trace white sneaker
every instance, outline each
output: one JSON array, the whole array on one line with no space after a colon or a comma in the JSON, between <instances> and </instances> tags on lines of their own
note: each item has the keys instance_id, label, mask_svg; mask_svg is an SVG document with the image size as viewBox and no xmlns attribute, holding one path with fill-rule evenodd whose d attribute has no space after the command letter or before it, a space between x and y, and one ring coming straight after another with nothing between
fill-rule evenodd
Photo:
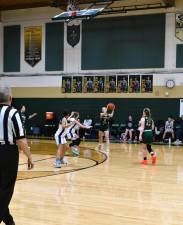
<instances>
[{"instance_id":1,"label":"white sneaker","mask_svg":"<svg viewBox=\"0 0 183 225\"><path fill-rule=\"evenodd\" d=\"M74 148L73 150L74 156L79 156L79 152L77 148Z\"/></svg>"},{"instance_id":2,"label":"white sneaker","mask_svg":"<svg viewBox=\"0 0 183 225\"><path fill-rule=\"evenodd\" d=\"M55 168L61 168L61 161L57 159L56 159L53 164Z\"/></svg>"},{"instance_id":3,"label":"white sneaker","mask_svg":"<svg viewBox=\"0 0 183 225\"><path fill-rule=\"evenodd\" d=\"M182 143L181 141L177 140L173 143L176 145L178 145Z\"/></svg>"},{"instance_id":4,"label":"white sneaker","mask_svg":"<svg viewBox=\"0 0 183 225\"><path fill-rule=\"evenodd\" d=\"M60 161L61 165L67 165L68 163L65 159L61 159Z\"/></svg>"}]
</instances>

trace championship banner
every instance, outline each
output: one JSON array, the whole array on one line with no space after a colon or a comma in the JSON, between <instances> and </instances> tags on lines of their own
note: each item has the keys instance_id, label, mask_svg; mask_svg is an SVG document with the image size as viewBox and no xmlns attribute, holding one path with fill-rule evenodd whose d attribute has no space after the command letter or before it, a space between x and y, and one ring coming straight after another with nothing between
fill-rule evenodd
<instances>
[{"instance_id":1,"label":"championship banner","mask_svg":"<svg viewBox=\"0 0 183 225\"><path fill-rule=\"evenodd\" d=\"M67 26L67 40L68 44L72 46L73 47L79 43L80 39L80 24L74 24L68 23Z\"/></svg>"},{"instance_id":2,"label":"championship banner","mask_svg":"<svg viewBox=\"0 0 183 225\"><path fill-rule=\"evenodd\" d=\"M106 81L105 92L108 93L115 93L116 91L116 76L108 76L106 77Z\"/></svg>"},{"instance_id":3,"label":"championship banner","mask_svg":"<svg viewBox=\"0 0 183 225\"><path fill-rule=\"evenodd\" d=\"M64 76L66 77L62 77L62 93L71 93L71 87L72 81L72 77Z\"/></svg>"},{"instance_id":4,"label":"championship banner","mask_svg":"<svg viewBox=\"0 0 183 225\"><path fill-rule=\"evenodd\" d=\"M117 92L120 93L127 93L128 91L128 75L118 75L117 78Z\"/></svg>"},{"instance_id":5,"label":"championship banner","mask_svg":"<svg viewBox=\"0 0 183 225\"><path fill-rule=\"evenodd\" d=\"M103 76L95 76L94 87L94 92L99 93L104 93L105 79L105 77Z\"/></svg>"},{"instance_id":6,"label":"championship banner","mask_svg":"<svg viewBox=\"0 0 183 225\"><path fill-rule=\"evenodd\" d=\"M129 78L129 92L132 93L139 93L140 91L140 75L130 75Z\"/></svg>"},{"instance_id":7,"label":"championship banner","mask_svg":"<svg viewBox=\"0 0 183 225\"><path fill-rule=\"evenodd\" d=\"M83 85L82 76L73 76L72 89L72 93L82 93L82 87Z\"/></svg>"},{"instance_id":8,"label":"championship banner","mask_svg":"<svg viewBox=\"0 0 183 225\"><path fill-rule=\"evenodd\" d=\"M153 90L153 76L151 75L142 75L141 78L141 92L144 93L152 92Z\"/></svg>"},{"instance_id":9,"label":"championship banner","mask_svg":"<svg viewBox=\"0 0 183 225\"><path fill-rule=\"evenodd\" d=\"M25 27L24 30L24 48L25 46L24 57L25 61L31 66L34 67L41 59L41 54L42 36L42 27L40 26L33 26L29 27Z\"/></svg>"},{"instance_id":10,"label":"championship banner","mask_svg":"<svg viewBox=\"0 0 183 225\"><path fill-rule=\"evenodd\" d=\"M176 19L175 30L175 34L176 38L177 38L182 41L183 41L183 13L181 14L176 14Z\"/></svg>"}]
</instances>

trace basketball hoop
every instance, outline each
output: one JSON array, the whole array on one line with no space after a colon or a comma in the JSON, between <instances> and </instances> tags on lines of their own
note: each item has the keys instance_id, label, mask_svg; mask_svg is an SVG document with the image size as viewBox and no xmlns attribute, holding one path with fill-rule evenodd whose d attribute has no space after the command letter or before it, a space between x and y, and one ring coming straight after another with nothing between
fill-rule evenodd
<instances>
[{"instance_id":1,"label":"basketball hoop","mask_svg":"<svg viewBox=\"0 0 183 225\"><path fill-rule=\"evenodd\" d=\"M76 6L71 4L71 7L69 4L68 8L69 10L71 11L66 11L52 17L52 20L64 20L67 24L74 20L76 21L73 23L80 24L81 20L87 20L91 18L93 18L99 15L105 9L103 8L88 9L78 10L77 11ZM71 10L72 8L76 8L73 10ZM73 1L76 3L76 0ZM73 3L72 1L71 3Z\"/></svg>"}]
</instances>

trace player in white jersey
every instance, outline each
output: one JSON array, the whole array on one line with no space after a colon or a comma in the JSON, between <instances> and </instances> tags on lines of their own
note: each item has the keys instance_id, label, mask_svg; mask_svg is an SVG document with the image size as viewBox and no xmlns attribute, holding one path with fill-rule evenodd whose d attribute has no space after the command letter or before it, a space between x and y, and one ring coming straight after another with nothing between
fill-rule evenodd
<instances>
[{"instance_id":1,"label":"player in white jersey","mask_svg":"<svg viewBox=\"0 0 183 225\"><path fill-rule=\"evenodd\" d=\"M61 168L61 164L65 164L63 159L68 146L67 144L66 137L67 133L67 129L70 125L71 127L71 123L68 123L68 121L73 115L73 113L71 113L71 116L68 112L64 112L63 115L64 116L60 121L58 129L55 134L55 137L56 143L58 147L56 155L56 159L54 163L54 166L57 168Z\"/></svg>"},{"instance_id":2,"label":"player in white jersey","mask_svg":"<svg viewBox=\"0 0 183 225\"><path fill-rule=\"evenodd\" d=\"M79 120L79 113L75 112L72 118L70 118L71 125L68 129L67 134L68 139L71 139L72 141L69 146L72 151L73 151L74 155L78 156L79 154L78 147L81 141L80 140L79 133L79 129L81 128L88 129L89 129L93 126L86 126L80 123Z\"/></svg>"}]
</instances>

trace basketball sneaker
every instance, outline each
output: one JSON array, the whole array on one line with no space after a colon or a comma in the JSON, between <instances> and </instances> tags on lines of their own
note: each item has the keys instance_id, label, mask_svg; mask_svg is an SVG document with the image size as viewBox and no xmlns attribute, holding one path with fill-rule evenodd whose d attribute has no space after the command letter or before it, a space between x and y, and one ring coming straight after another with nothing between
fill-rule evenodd
<instances>
[{"instance_id":1,"label":"basketball sneaker","mask_svg":"<svg viewBox=\"0 0 183 225\"><path fill-rule=\"evenodd\" d=\"M142 160L141 163L143 165L147 165L148 163L148 161L146 160Z\"/></svg>"},{"instance_id":2,"label":"basketball sneaker","mask_svg":"<svg viewBox=\"0 0 183 225\"><path fill-rule=\"evenodd\" d=\"M156 154L155 156L154 154L151 158L153 166L155 163L156 165L157 158Z\"/></svg>"},{"instance_id":3,"label":"basketball sneaker","mask_svg":"<svg viewBox=\"0 0 183 225\"><path fill-rule=\"evenodd\" d=\"M74 156L79 156L79 152L77 148L74 148L73 151Z\"/></svg>"},{"instance_id":4,"label":"basketball sneaker","mask_svg":"<svg viewBox=\"0 0 183 225\"><path fill-rule=\"evenodd\" d=\"M61 161L58 159L56 159L53 164L55 168L61 168Z\"/></svg>"},{"instance_id":5,"label":"basketball sneaker","mask_svg":"<svg viewBox=\"0 0 183 225\"><path fill-rule=\"evenodd\" d=\"M66 160L62 159L60 161L61 165L67 165L68 163Z\"/></svg>"},{"instance_id":6,"label":"basketball sneaker","mask_svg":"<svg viewBox=\"0 0 183 225\"><path fill-rule=\"evenodd\" d=\"M15 222L13 221L9 223L4 223L7 225L15 225Z\"/></svg>"}]
</instances>

